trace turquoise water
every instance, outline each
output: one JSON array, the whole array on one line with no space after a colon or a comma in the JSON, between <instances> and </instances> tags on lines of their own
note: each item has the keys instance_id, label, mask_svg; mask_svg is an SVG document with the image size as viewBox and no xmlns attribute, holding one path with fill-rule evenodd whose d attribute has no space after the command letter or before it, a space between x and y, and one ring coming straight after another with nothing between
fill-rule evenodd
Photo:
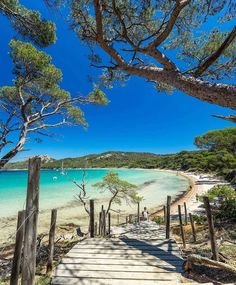
<instances>
[{"instance_id":1,"label":"turquoise water","mask_svg":"<svg viewBox=\"0 0 236 285\"><path fill-rule=\"evenodd\" d=\"M41 170L40 189L40 210L49 209L66 205L75 199L75 196L79 189L74 185L72 181L75 180L80 184L83 174L83 170L65 170L66 175L62 175L60 171L54 170ZM121 178L137 185L140 185L145 182L150 181L156 181L143 189L141 193L147 201L160 202L169 194L176 193L187 189L188 184L188 180L181 176L166 172L161 172L153 170L115 169L114 171L118 173ZM27 178L27 171L21 170L15 171L0 171L0 217L6 217L16 215L17 211L22 210L25 205ZM92 186L95 183L101 180L109 170L103 169L88 169L86 172L87 191L90 198L101 198L101 193ZM155 191L155 195L153 195L153 191Z\"/></svg>"}]
</instances>

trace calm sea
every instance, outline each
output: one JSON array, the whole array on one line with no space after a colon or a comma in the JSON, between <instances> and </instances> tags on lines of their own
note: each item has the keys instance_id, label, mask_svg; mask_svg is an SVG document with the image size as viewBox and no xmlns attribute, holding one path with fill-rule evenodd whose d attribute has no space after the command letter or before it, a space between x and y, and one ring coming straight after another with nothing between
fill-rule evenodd
<instances>
[{"instance_id":1,"label":"calm sea","mask_svg":"<svg viewBox=\"0 0 236 285\"><path fill-rule=\"evenodd\" d=\"M186 190L188 186L188 180L181 176L171 173L152 170L116 169L111 170L118 173L121 178L137 185L140 185L146 182L150 182L152 183L147 185L141 193L148 203L149 200L153 202L163 202L167 194L174 194L180 191ZM40 189L40 209L49 209L66 205L75 199L75 195L78 193L78 189L73 183L74 180L80 183L83 175L83 170L66 170L62 173L56 170L41 170ZM6 217L16 215L17 211L22 210L25 205L25 201L27 185L27 171L21 170L15 171L0 171L0 217ZM86 186L90 198L99 198L104 195L92 186L95 183L101 180L109 170L103 169L88 169L86 172Z\"/></svg>"}]
</instances>

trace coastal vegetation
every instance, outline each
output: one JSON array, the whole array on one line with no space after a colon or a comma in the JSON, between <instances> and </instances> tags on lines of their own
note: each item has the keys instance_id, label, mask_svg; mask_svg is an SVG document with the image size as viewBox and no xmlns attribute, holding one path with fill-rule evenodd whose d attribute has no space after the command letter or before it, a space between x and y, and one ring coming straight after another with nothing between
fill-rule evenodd
<instances>
[{"instance_id":1,"label":"coastal vegetation","mask_svg":"<svg viewBox=\"0 0 236 285\"><path fill-rule=\"evenodd\" d=\"M109 152L98 154L89 155L77 158L68 158L56 160L52 159L42 164L42 167L47 169L60 168L63 162L64 168L82 168L86 167L97 168L110 168L114 167L137 168L155 168L188 171L202 173L215 173L225 178L233 183L236 183L236 156L235 152L236 132L235 126L221 130L210 131L203 135L195 138L195 144L202 150L192 151L184 151L174 154L161 155L150 153L124 152ZM17 168L21 169L27 167L27 163L23 161L24 162L11 163L7 165L7 169L12 169Z\"/></svg>"},{"instance_id":2,"label":"coastal vegetation","mask_svg":"<svg viewBox=\"0 0 236 285\"><path fill-rule=\"evenodd\" d=\"M236 191L231 187L227 185L216 185L207 192L208 193L203 196L208 196L209 200L210 202L211 200L212 209L214 216L215 220L220 222L224 221L235 220L236 218ZM202 199L202 197L199 198Z\"/></svg>"}]
</instances>

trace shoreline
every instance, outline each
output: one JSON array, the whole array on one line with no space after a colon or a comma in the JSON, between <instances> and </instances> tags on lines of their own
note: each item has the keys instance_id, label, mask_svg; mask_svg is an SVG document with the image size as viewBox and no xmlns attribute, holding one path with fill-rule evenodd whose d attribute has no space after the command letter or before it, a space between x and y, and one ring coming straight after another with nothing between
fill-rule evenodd
<instances>
[{"instance_id":1,"label":"shoreline","mask_svg":"<svg viewBox=\"0 0 236 285\"><path fill-rule=\"evenodd\" d=\"M191 191L189 191L189 188L182 191L175 192L172 197L176 199L172 202L171 209L172 214L176 213L177 208L178 204L183 204L183 202L186 202L189 209L188 211L192 211L194 205L196 209L196 205L193 203L191 204L195 198L197 192L200 196L201 189L198 187L204 188L204 184L202 185L196 185L200 177L207 174L195 175L187 172L183 172L170 170L156 169L151 169L159 172L167 172L173 174L177 174L184 177L189 183L192 187ZM87 228L88 218L84 212L83 207L74 201L70 201L72 202L64 206L58 208L58 219L57 224L59 228L60 225L73 224L79 226L86 230ZM2 232L0 240L0 247L10 244L14 242L15 236L14 234L16 226L16 216L10 216L12 217L0 218ZM41 210L39 213L39 223L38 234L46 233L49 227L51 210ZM146 203L151 212L151 216L159 215L163 215L163 208L160 208L164 203L155 199L156 201L151 204ZM123 205L122 210L120 214L120 222L125 221L126 215L136 213L136 205L132 205L130 208L128 205ZM96 213L97 215L101 205L106 203L107 199L101 199L97 205ZM113 224L116 224L117 214L113 214ZM214 182L213 185L207 184L208 190L216 184L219 184ZM152 192L151 193L155 190L148 188L142 188ZM146 170L139 168L132 168L135 169ZM118 206L119 210L122 208ZM116 207L113 208L117 211ZM214 177L211 175L211 179Z\"/></svg>"},{"instance_id":2,"label":"shoreline","mask_svg":"<svg viewBox=\"0 0 236 285\"><path fill-rule=\"evenodd\" d=\"M197 177L193 177L190 173L182 171L169 170L155 169L158 171L166 171L170 173L174 173L177 175L183 176L185 178L189 181L189 187L179 195L173 200L171 202L171 214L176 213L178 208L179 203L180 204L183 204L185 201L186 203L194 196L192 195L196 195L197 191L196 183L197 179ZM163 205L160 205L156 211L150 214L151 217L157 216L159 215L164 216ZM203 175L205 174L200 174Z\"/></svg>"},{"instance_id":3,"label":"shoreline","mask_svg":"<svg viewBox=\"0 0 236 285\"><path fill-rule=\"evenodd\" d=\"M61 206L57 207L58 213L57 225L64 225L72 223L83 228L87 229L87 222L88 224L87 216L82 206L75 200L71 200L71 201ZM161 200L157 200L160 199L160 195L154 195L157 193L160 181L161 180L157 181L147 178L144 183L140 184L138 191L145 199L142 203L147 205L149 209L156 209L156 207L164 202L165 198L165 194L162 194ZM0 220L1 231L0 242L0 246L9 244L14 242L15 236L16 222L17 218L16 215L8 215L10 216L1 217ZM49 209L42 209L39 211L38 234L47 233L49 227L51 210ZM130 214L135 214L137 210L136 204L127 205L124 201L121 206L119 205L114 205L113 208L115 210L120 210L120 222L124 222L126 220L126 216ZM181 186L174 188L171 193L175 196L179 194L188 187L188 183L186 179L186 182ZM95 211L97 216L102 204L104 204L106 208L107 200L105 197L100 197L96 204ZM113 224L116 224L117 218L117 213L113 212L112 214L113 218ZM150 169L132 168L134 170L150 171ZM156 171L161 172L170 173L170 171L161 171L158 169L151 169L151 171ZM125 167L121 169L127 170ZM170 174L175 174L175 171Z\"/></svg>"},{"instance_id":4,"label":"shoreline","mask_svg":"<svg viewBox=\"0 0 236 285\"><path fill-rule=\"evenodd\" d=\"M208 174L204 173L198 174L192 173L190 172L178 171L178 174L188 179L190 184L191 188L189 188L171 202L171 214L178 214L178 205L183 205L185 201L187 207L187 211L193 213L191 214L196 214L202 212L202 202L196 200L196 195L201 195L208 192L211 188L217 185L222 184L230 184L220 178L219 178L214 174ZM151 218L159 215L162 216L164 215L163 206L165 205L161 205L156 211L151 213L150 216ZM167 171L172 172L177 173L177 171L169 170Z\"/></svg>"}]
</instances>

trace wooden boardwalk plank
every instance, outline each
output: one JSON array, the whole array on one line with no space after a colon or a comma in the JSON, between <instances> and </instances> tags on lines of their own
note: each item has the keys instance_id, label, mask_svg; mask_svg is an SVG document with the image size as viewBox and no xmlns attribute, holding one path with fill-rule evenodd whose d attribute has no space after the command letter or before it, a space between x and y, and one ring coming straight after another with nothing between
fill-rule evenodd
<instances>
[{"instance_id":1,"label":"wooden boardwalk plank","mask_svg":"<svg viewBox=\"0 0 236 285\"><path fill-rule=\"evenodd\" d=\"M100 279L84 278L80 278L68 277L70 278L64 277L55 277L51 284L54 285L65 285L63 284L71 285L75 285L79 284L86 285L163 285L163 281L151 280L138 280L128 279L124 280L118 279ZM165 284L167 285L180 285L178 281L168 281L169 282ZM184 285L196 285L200 283L198 283L184 283ZM214 285L211 283L204 283L204 285Z\"/></svg>"},{"instance_id":2,"label":"wooden boardwalk plank","mask_svg":"<svg viewBox=\"0 0 236 285\"><path fill-rule=\"evenodd\" d=\"M73 247L73 249L92 249L116 249L118 246L120 250L121 249L131 249L133 248L142 250L149 249L157 249L170 250L172 249L179 250L179 247L175 244L163 244L159 245L151 244L144 244L146 245L140 244L107 244L103 245L97 244L78 244Z\"/></svg>"},{"instance_id":3,"label":"wooden boardwalk plank","mask_svg":"<svg viewBox=\"0 0 236 285\"><path fill-rule=\"evenodd\" d=\"M81 242L75 245L64 257L54 273L52 284L59 285L71 285L75 284L92 285L158 285L174 285L179 283L181 274L183 271L183 260L180 254L178 246L173 239L166 240L162 232L154 231L157 226L150 222L150 229L148 229L149 225L145 224L143 231L139 224L136 232L135 227L132 226L133 232L119 238L103 239L99 238L89 239L85 239ZM145 236L145 230L147 233ZM137 232L140 232L138 236Z\"/></svg>"},{"instance_id":4,"label":"wooden boardwalk plank","mask_svg":"<svg viewBox=\"0 0 236 285\"><path fill-rule=\"evenodd\" d=\"M115 255L116 254L120 254L124 255L129 254L133 255L136 254L145 254L154 255L159 254L161 255L172 254L174 255L179 253L179 251L177 250L173 250L167 251L169 250L164 250L157 248L150 248L145 250L132 248L122 249L119 248L119 245L118 247L111 249L107 248L99 249L86 249L80 248L82 249L77 249L73 248L70 252L73 253L86 254L100 254L102 253L107 254L111 254Z\"/></svg>"},{"instance_id":5,"label":"wooden boardwalk plank","mask_svg":"<svg viewBox=\"0 0 236 285\"><path fill-rule=\"evenodd\" d=\"M85 271L83 270L90 271L102 271L123 272L145 272L143 273L150 272L154 272L159 273L157 272L163 273L170 272L179 272L183 271L181 266L176 267L172 266L173 267L167 266L159 266L147 265L149 266L138 265L128 264L130 265L112 264L114 265L108 264L60 264L57 268L57 270L68 270Z\"/></svg>"},{"instance_id":6,"label":"wooden boardwalk plank","mask_svg":"<svg viewBox=\"0 0 236 285\"><path fill-rule=\"evenodd\" d=\"M56 276L70 277L93 278L104 278L125 279L148 280L165 280L167 281L176 280L176 274L170 272L166 273L158 272L159 273L153 272L126 272L106 271L107 272L100 271L96 271L76 270L65 270L57 269L55 275Z\"/></svg>"},{"instance_id":7,"label":"wooden boardwalk plank","mask_svg":"<svg viewBox=\"0 0 236 285\"><path fill-rule=\"evenodd\" d=\"M170 268L178 266L182 266L182 260L173 260L172 259L171 264L164 260L160 259L132 259L123 259L125 258L117 259L109 259L95 258L97 259L92 258L88 259L80 258L68 258L66 257L62 259L61 263L64 264L82 264L80 265L87 264L104 264L111 265L115 264L120 265L118 264L126 265L130 265L137 266L135 265L148 266L158 266L156 267L163 266L169 266Z\"/></svg>"},{"instance_id":8,"label":"wooden boardwalk plank","mask_svg":"<svg viewBox=\"0 0 236 285\"><path fill-rule=\"evenodd\" d=\"M180 257L181 259L180 255L174 254L176 255L170 254L166 254L166 252L160 252L136 253L131 253L133 252L127 253L102 253L92 254L94 253L85 253L73 252L69 252L66 256L66 257L75 258L94 258L113 259L122 259L120 258L127 259L154 259L156 258L164 260L181 260Z\"/></svg>"}]
</instances>

